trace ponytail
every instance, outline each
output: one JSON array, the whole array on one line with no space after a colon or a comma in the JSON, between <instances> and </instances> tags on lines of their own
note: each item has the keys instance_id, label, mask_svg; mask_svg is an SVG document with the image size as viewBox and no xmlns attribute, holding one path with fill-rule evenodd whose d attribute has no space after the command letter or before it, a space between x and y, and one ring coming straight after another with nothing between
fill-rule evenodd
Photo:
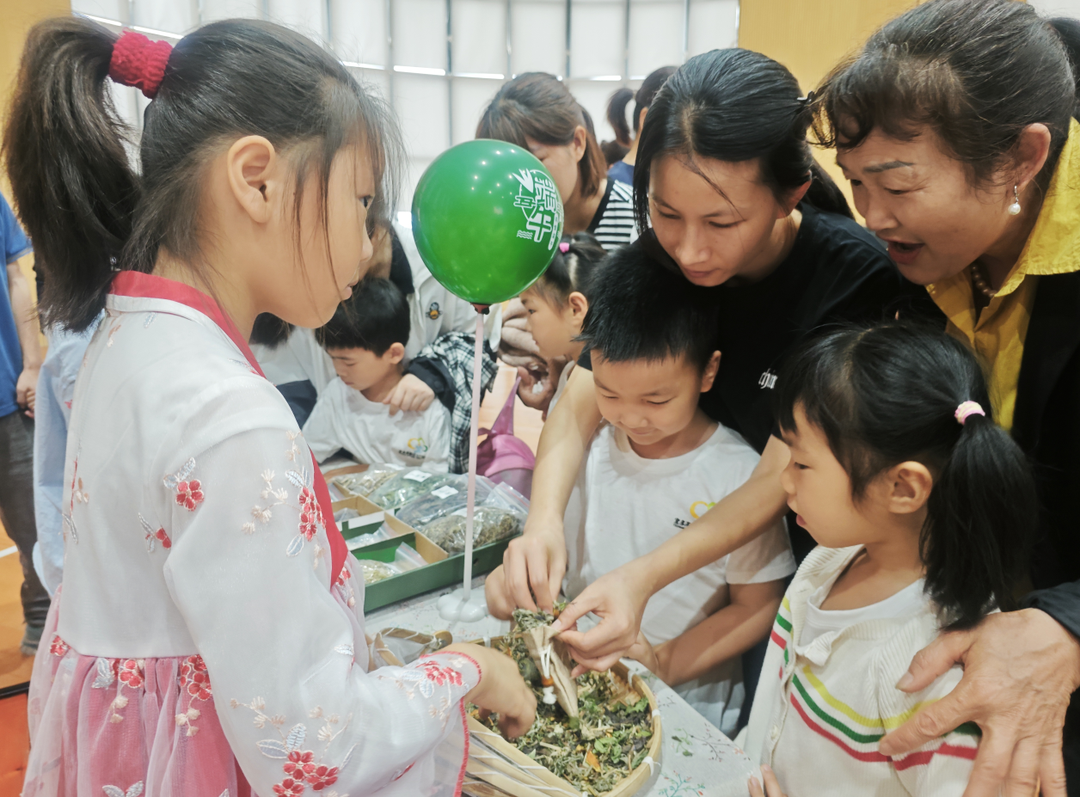
<instances>
[{"instance_id":1,"label":"ponytail","mask_svg":"<svg viewBox=\"0 0 1080 797\"><path fill-rule=\"evenodd\" d=\"M618 143L625 147L629 147L632 142L631 131L626 116L626 108L628 104L635 96L633 91L628 88L620 88L611 95L606 112L607 121L613 129Z\"/></svg>"},{"instance_id":2,"label":"ponytail","mask_svg":"<svg viewBox=\"0 0 1080 797\"><path fill-rule=\"evenodd\" d=\"M891 321L868 328L851 328L830 333L789 354L777 382L775 397L778 423L782 430L796 432L795 407L800 407L808 422L823 432L834 455L849 475L853 500L860 501L872 481L888 469L907 461L923 463L934 476L920 538L920 553L926 569L926 591L938 606L943 627L969 628L994 607L1011 608L1013 591L1027 565L1027 553L1036 528L1038 509L1033 476L1023 453L1006 432L993 423L985 379L975 355L962 342L935 328ZM959 406L974 400L987 415L956 416Z\"/></svg>"},{"instance_id":3,"label":"ponytail","mask_svg":"<svg viewBox=\"0 0 1080 797\"><path fill-rule=\"evenodd\" d=\"M38 302L45 325L61 324L75 331L84 330L100 312L121 252L131 233L135 208L139 198L139 183L123 147L127 132L116 111L106 81L116 36L103 27L75 16L43 21L31 30L21 61L14 96L4 136L3 151L19 215L33 242L36 263L44 272L44 291Z\"/></svg>"},{"instance_id":4,"label":"ponytail","mask_svg":"<svg viewBox=\"0 0 1080 797\"><path fill-rule=\"evenodd\" d=\"M564 238L552 262L534 286L541 293L556 307L561 307L566 304L572 292L579 292L591 299L590 287L593 275L597 268L606 258L607 252L591 233L581 232Z\"/></svg>"},{"instance_id":5,"label":"ponytail","mask_svg":"<svg viewBox=\"0 0 1080 797\"><path fill-rule=\"evenodd\" d=\"M339 61L299 33L259 20L225 20L204 25L182 39L163 60L160 47L153 62L163 76L151 86L138 82L153 99L144 111L138 177L130 166L124 144L127 132L113 108L107 79L118 38L103 27L79 17L46 20L32 29L25 47L3 147L19 213L30 234L46 279L41 308L45 323L81 331L101 312L115 270L152 272L163 249L193 272L207 266L200 216L205 164L234 139L247 135L263 135L288 160L296 179L292 198L299 214L305 189L312 181L321 189L317 204L325 227L330 169L336 154L347 145L363 143L371 158L377 189L370 218L386 219L394 206L396 165L403 159L399 133L386 106L367 94ZM118 67L121 79L127 79L127 51L121 49Z\"/></svg>"},{"instance_id":6,"label":"ponytail","mask_svg":"<svg viewBox=\"0 0 1080 797\"><path fill-rule=\"evenodd\" d=\"M1023 572L1030 536L1022 532L1028 529L1039 508L1028 462L1014 440L990 418L972 414L966 420L949 456L939 470L927 505L928 515L920 540L928 594L945 610L944 623L953 629L970 627L995 606L1004 610L1014 608L1013 589Z\"/></svg>"}]
</instances>

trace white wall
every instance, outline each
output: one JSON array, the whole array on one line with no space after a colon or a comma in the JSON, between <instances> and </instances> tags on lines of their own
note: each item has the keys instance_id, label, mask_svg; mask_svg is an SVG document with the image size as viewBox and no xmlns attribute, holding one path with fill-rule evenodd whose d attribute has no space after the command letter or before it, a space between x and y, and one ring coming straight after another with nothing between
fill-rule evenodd
<instances>
[{"instance_id":1,"label":"white wall","mask_svg":"<svg viewBox=\"0 0 1080 797\"><path fill-rule=\"evenodd\" d=\"M472 139L481 111L507 77L529 71L547 71L562 77L593 118L601 141L615 137L605 118L607 99L620 86L638 87L642 78L656 68L711 49L735 46L738 32L738 0L72 0L73 11L141 29L152 38L177 38L204 22L231 17L261 17L291 26L329 47L353 69L358 78L390 100L401 122L410 156L409 173L401 207L408 209L413 185L433 158L453 144ZM137 130L146 100L134 89L115 87L118 106Z\"/></svg>"},{"instance_id":2,"label":"white wall","mask_svg":"<svg viewBox=\"0 0 1080 797\"><path fill-rule=\"evenodd\" d=\"M1029 0L1029 4L1033 6L1041 14L1045 16L1064 16L1080 18L1080 0Z\"/></svg>"}]
</instances>

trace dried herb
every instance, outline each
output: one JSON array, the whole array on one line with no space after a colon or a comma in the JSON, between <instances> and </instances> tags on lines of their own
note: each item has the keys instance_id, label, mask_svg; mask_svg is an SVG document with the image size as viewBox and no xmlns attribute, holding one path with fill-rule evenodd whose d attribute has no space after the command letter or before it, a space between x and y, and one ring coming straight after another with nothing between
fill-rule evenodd
<instances>
[{"instance_id":1,"label":"dried herb","mask_svg":"<svg viewBox=\"0 0 1080 797\"><path fill-rule=\"evenodd\" d=\"M373 560L359 560L361 569L365 584L372 584L399 574L400 571L395 568L390 564Z\"/></svg>"},{"instance_id":2,"label":"dried herb","mask_svg":"<svg viewBox=\"0 0 1080 797\"><path fill-rule=\"evenodd\" d=\"M513 742L521 751L586 795L602 795L611 790L644 760L653 731L652 716L647 698L636 694L622 678L612 672L583 674L577 680L580 717L572 721L558 705L545 705L540 699L542 692L539 675L518 632L550 624L555 619L552 614L518 610L514 612L515 631L500 641L501 649L515 659L523 675L533 688L538 700L536 720L527 733ZM497 732L496 718L491 717L485 723Z\"/></svg>"},{"instance_id":3,"label":"dried herb","mask_svg":"<svg viewBox=\"0 0 1080 797\"><path fill-rule=\"evenodd\" d=\"M473 537L475 548L517 535L522 530L523 518L513 511L500 508L475 506ZM430 522L420 530L425 536L448 553L461 553L465 550L467 518L462 514L453 514Z\"/></svg>"}]
</instances>

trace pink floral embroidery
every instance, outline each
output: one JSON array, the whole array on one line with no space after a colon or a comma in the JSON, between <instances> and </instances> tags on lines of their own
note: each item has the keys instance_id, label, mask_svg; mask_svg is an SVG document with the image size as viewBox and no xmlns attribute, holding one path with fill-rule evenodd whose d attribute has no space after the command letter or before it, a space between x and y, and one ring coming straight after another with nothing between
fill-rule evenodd
<instances>
[{"instance_id":1,"label":"pink floral embroidery","mask_svg":"<svg viewBox=\"0 0 1080 797\"><path fill-rule=\"evenodd\" d=\"M148 553L153 553L157 541L160 541L163 548L167 549L171 548L171 540L164 528L160 527L155 530L140 513L138 516L143 529Z\"/></svg>"},{"instance_id":2,"label":"pink floral embroidery","mask_svg":"<svg viewBox=\"0 0 1080 797\"><path fill-rule=\"evenodd\" d=\"M204 494L201 488L201 484L199 480L179 481L176 487L176 503L192 512L204 499Z\"/></svg>"},{"instance_id":3,"label":"pink floral embroidery","mask_svg":"<svg viewBox=\"0 0 1080 797\"><path fill-rule=\"evenodd\" d=\"M296 780L304 780L309 775L315 771L316 767L314 763L314 751L301 751L295 750L288 753L288 759L283 768L286 775Z\"/></svg>"},{"instance_id":4,"label":"pink floral embroidery","mask_svg":"<svg viewBox=\"0 0 1080 797\"><path fill-rule=\"evenodd\" d=\"M304 792L305 786L303 780L295 780L291 778L285 778L281 783L273 786L273 793L282 797L297 797Z\"/></svg>"},{"instance_id":5,"label":"pink floral embroidery","mask_svg":"<svg viewBox=\"0 0 1080 797\"><path fill-rule=\"evenodd\" d=\"M144 677L140 671L141 667L138 661L134 659L119 659L118 678L120 682L131 688L138 688L144 684Z\"/></svg>"},{"instance_id":6,"label":"pink floral embroidery","mask_svg":"<svg viewBox=\"0 0 1080 797\"><path fill-rule=\"evenodd\" d=\"M324 765L319 765L313 772L308 775L307 781L314 791L319 791L337 782L338 767L328 767Z\"/></svg>"},{"instance_id":7,"label":"pink floral embroidery","mask_svg":"<svg viewBox=\"0 0 1080 797\"><path fill-rule=\"evenodd\" d=\"M351 573L347 566L343 566L335 582L335 586L343 587L351 577Z\"/></svg>"},{"instance_id":8,"label":"pink floral embroidery","mask_svg":"<svg viewBox=\"0 0 1080 797\"><path fill-rule=\"evenodd\" d=\"M457 671L449 667L442 667L436 662L432 660L421 660L418 664L428 679L436 683L437 685L442 686L448 683L455 686L461 686L463 682L461 674Z\"/></svg>"},{"instance_id":9,"label":"pink floral embroidery","mask_svg":"<svg viewBox=\"0 0 1080 797\"><path fill-rule=\"evenodd\" d=\"M189 695L196 699L205 701L211 699L212 691L205 663L199 654L186 658L181 665L181 676L183 680L183 684Z\"/></svg>"},{"instance_id":10,"label":"pink floral embroidery","mask_svg":"<svg viewBox=\"0 0 1080 797\"><path fill-rule=\"evenodd\" d=\"M66 655L70 649L69 645L57 634L54 637L50 646L50 653L55 656L62 657Z\"/></svg>"},{"instance_id":11,"label":"pink floral embroidery","mask_svg":"<svg viewBox=\"0 0 1080 797\"><path fill-rule=\"evenodd\" d=\"M306 540L311 540L324 525L322 510L313 491L306 486L301 489L299 498L301 506L300 517L300 532Z\"/></svg>"}]
</instances>

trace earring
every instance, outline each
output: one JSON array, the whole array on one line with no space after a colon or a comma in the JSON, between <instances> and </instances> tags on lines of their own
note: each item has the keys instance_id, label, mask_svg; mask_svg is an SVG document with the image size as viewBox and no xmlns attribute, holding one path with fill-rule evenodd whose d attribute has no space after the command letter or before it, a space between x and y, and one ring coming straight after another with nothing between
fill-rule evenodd
<instances>
[{"instance_id":1,"label":"earring","mask_svg":"<svg viewBox=\"0 0 1080 797\"><path fill-rule=\"evenodd\" d=\"M1021 211L1021 206L1019 202L1018 190L1018 186L1014 184L1014 201L1007 209L1008 214L1013 216L1018 215Z\"/></svg>"}]
</instances>

